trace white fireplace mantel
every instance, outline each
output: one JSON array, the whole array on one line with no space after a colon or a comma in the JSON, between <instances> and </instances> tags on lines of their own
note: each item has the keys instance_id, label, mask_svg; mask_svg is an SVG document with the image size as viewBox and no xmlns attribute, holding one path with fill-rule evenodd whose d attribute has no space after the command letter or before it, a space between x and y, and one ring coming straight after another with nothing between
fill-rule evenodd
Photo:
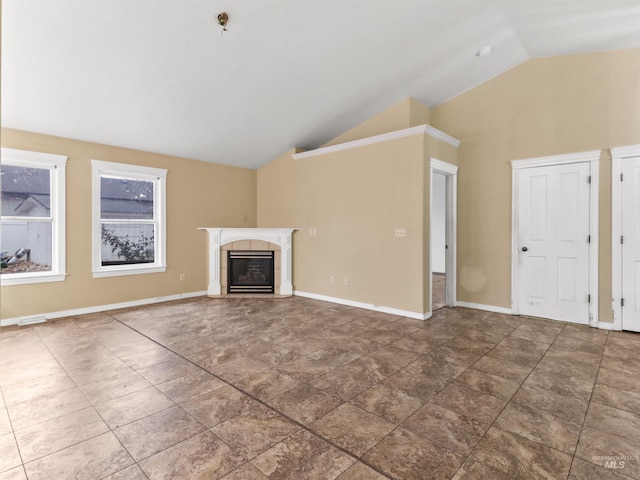
<instances>
[{"instance_id":1,"label":"white fireplace mantel","mask_svg":"<svg viewBox=\"0 0 640 480\"><path fill-rule=\"evenodd\" d=\"M222 246L232 242L244 240L261 240L278 245L281 250L281 272L280 295L285 296L293 294L291 275L292 265L291 259L292 255L292 233L297 229L291 228L209 228L201 227L200 230L206 230L208 234L209 246L209 274L208 295L217 296L221 295L220 269L221 263L220 255Z\"/></svg>"}]
</instances>

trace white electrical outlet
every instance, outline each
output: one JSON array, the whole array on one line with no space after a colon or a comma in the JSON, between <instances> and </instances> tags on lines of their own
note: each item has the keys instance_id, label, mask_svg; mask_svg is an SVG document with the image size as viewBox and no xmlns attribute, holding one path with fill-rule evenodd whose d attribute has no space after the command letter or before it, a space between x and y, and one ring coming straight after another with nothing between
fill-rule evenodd
<instances>
[{"instance_id":1,"label":"white electrical outlet","mask_svg":"<svg viewBox=\"0 0 640 480\"><path fill-rule=\"evenodd\" d=\"M179 281L184 281L185 279L185 275L184 273L180 273L179 276Z\"/></svg>"},{"instance_id":2,"label":"white electrical outlet","mask_svg":"<svg viewBox=\"0 0 640 480\"><path fill-rule=\"evenodd\" d=\"M335 278L334 275L331 275L329 278L329 282L332 286L335 282Z\"/></svg>"},{"instance_id":3,"label":"white electrical outlet","mask_svg":"<svg viewBox=\"0 0 640 480\"><path fill-rule=\"evenodd\" d=\"M398 237L406 237L407 235L407 233L406 228L396 228L395 231L395 236Z\"/></svg>"}]
</instances>

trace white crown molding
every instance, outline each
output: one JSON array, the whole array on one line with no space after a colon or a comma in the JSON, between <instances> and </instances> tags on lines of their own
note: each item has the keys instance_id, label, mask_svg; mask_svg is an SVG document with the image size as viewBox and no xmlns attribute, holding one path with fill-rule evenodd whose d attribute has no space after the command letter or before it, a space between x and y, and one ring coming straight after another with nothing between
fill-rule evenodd
<instances>
[{"instance_id":1,"label":"white crown molding","mask_svg":"<svg viewBox=\"0 0 640 480\"><path fill-rule=\"evenodd\" d=\"M460 147L461 140L449 135L444 132L433 127L427 124L423 125L424 133L434 138L442 141L456 148Z\"/></svg>"},{"instance_id":2,"label":"white crown molding","mask_svg":"<svg viewBox=\"0 0 640 480\"><path fill-rule=\"evenodd\" d=\"M430 167L439 172L443 172L446 174L453 175L457 174L459 167L432 157L430 160Z\"/></svg>"},{"instance_id":3,"label":"white crown molding","mask_svg":"<svg viewBox=\"0 0 640 480\"><path fill-rule=\"evenodd\" d=\"M616 158L620 158L633 157L640 155L640 144L635 144L637 145L632 145L612 148L611 151L612 157Z\"/></svg>"},{"instance_id":4,"label":"white crown molding","mask_svg":"<svg viewBox=\"0 0 640 480\"><path fill-rule=\"evenodd\" d=\"M425 134L442 141L457 148L461 143L461 141L429 125L427 124L377 135L365 138L343 143L320 148L300 153L292 154L292 158L296 160L319 156L364 146L411 136Z\"/></svg>"},{"instance_id":5,"label":"white crown molding","mask_svg":"<svg viewBox=\"0 0 640 480\"><path fill-rule=\"evenodd\" d=\"M62 166L66 165L68 158L67 156L55 154L31 151L14 149L3 147L1 149L2 163L11 165L13 161L20 161L22 164L26 162L32 162L36 167L40 167L44 163L45 165L54 164L58 166Z\"/></svg>"},{"instance_id":6,"label":"white crown molding","mask_svg":"<svg viewBox=\"0 0 640 480\"><path fill-rule=\"evenodd\" d=\"M515 160L511 160L512 168L515 169L554 165L596 161L599 160L601 154L601 150L594 150L585 152L565 154L555 155L543 157Z\"/></svg>"},{"instance_id":7,"label":"white crown molding","mask_svg":"<svg viewBox=\"0 0 640 480\"><path fill-rule=\"evenodd\" d=\"M26 325L32 323L41 323L43 317L46 321L50 320L101 312L134 307L183 299L205 296L206 291L199 291L179 294L138 300L105 305L45 313L33 316L29 316L9 318L0 320L0 327L15 325Z\"/></svg>"}]
</instances>

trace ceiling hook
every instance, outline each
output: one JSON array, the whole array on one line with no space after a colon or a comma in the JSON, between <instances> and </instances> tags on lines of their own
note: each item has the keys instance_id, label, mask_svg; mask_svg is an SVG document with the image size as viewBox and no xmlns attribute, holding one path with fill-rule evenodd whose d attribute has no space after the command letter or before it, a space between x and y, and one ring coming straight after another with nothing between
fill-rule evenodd
<instances>
[{"instance_id":1,"label":"ceiling hook","mask_svg":"<svg viewBox=\"0 0 640 480\"><path fill-rule=\"evenodd\" d=\"M227 12L222 12L217 15L217 21L219 25L223 27L221 32L225 32L228 31L226 27L227 24L229 20L229 16Z\"/></svg>"}]
</instances>

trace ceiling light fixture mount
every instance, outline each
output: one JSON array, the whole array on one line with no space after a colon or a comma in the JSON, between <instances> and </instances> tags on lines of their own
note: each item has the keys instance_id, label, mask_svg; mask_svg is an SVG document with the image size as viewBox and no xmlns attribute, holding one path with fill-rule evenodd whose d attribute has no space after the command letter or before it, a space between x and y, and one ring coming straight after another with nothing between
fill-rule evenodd
<instances>
[{"instance_id":1,"label":"ceiling light fixture mount","mask_svg":"<svg viewBox=\"0 0 640 480\"><path fill-rule=\"evenodd\" d=\"M224 32L228 31L226 27L228 23L229 20L229 16L227 12L222 12L217 15L217 21L219 25L223 27L221 32Z\"/></svg>"}]
</instances>

